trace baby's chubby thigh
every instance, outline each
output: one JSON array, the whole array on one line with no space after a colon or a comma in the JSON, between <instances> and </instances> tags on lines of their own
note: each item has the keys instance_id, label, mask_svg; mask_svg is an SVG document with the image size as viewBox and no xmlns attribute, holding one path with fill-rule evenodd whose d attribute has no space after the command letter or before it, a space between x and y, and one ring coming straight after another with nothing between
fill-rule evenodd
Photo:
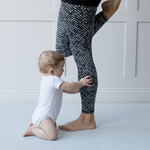
<instances>
[{"instance_id":1,"label":"baby's chubby thigh","mask_svg":"<svg viewBox=\"0 0 150 150\"><path fill-rule=\"evenodd\" d=\"M47 135L47 136L50 141L55 140L58 138L57 131L55 125L51 119L49 118L45 118L47 119L43 119L40 123L39 127L45 131Z\"/></svg>"}]
</instances>

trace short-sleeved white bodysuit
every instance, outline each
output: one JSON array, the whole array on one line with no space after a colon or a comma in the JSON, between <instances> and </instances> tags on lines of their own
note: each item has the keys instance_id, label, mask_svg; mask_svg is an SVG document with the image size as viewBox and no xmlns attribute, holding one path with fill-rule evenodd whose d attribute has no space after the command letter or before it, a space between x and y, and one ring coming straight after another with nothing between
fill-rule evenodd
<instances>
[{"instance_id":1,"label":"short-sleeved white bodysuit","mask_svg":"<svg viewBox=\"0 0 150 150\"><path fill-rule=\"evenodd\" d=\"M63 81L62 79L57 76L53 75L49 75L51 76L43 76L41 82L39 97L38 105L34 112L32 116L32 122L35 126L35 123L39 120L44 117L48 117L49 118L55 123L56 120L60 111L61 106L62 102L62 94L63 90L59 89L59 87Z\"/></svg>"}]
</instances>

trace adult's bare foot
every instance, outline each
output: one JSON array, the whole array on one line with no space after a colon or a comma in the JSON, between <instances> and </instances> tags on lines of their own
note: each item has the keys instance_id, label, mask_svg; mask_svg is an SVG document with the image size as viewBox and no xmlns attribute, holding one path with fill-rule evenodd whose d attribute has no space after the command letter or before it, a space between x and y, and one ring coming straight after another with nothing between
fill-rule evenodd
<instances>
[{"instance_id":1,"label":"adult's bare foot","mask_svg":"<svg viewBox=\"0 0 150 150\"><path fill-rule=\"evenodd\" d=\"M121 0L108 0L104 2L103 1L102 6L103 12L108 19L112 17L112 16L117 10L120 4Z\"/></svg>"},{"instance_id":2,"label":"adult's bare foot","mask_svg":"<svg viewBox=\"0 0 150 150\"><path fill-rule=\"evenodd\" d=\"M81 113L80 117L76 120L63 125L58 126L61 130L72 131L84 130L91 129L95 129L96 127L95 119L94 117L94 113L92 114L87 114Z\"/></svg>"},{"instance_id":3,"label":"adult's bare foot","mask_svg":"<svg viewBox=\"0 0 150 150\"><path fill-rule=\"evenodd\" d=\"M23 137L33 135L33 132L32 131L35 126L36 125L32 125L23 135Z\"/></svg>"}]
</instances>

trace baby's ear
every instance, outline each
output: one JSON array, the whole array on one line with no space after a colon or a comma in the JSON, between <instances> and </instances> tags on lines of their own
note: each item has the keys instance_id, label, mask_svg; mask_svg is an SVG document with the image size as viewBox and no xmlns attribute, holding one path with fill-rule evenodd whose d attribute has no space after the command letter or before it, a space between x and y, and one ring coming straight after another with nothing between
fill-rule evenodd
<instances>
[{"instance_id":1,"label":"baby's ear","mask_svg":"<svg viewBox=\"0 0 150 150\"><path fill-rule=\"evenodd\" d=\"M49 68L49 73L50 75L54 75L54 69L52 67L50 70Z\"/></svg>"}]
</instances>

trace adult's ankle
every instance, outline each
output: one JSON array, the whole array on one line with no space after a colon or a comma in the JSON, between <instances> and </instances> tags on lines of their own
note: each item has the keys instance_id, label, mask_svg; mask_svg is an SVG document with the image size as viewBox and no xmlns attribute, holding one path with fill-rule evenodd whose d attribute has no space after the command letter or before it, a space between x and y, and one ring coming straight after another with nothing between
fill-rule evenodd
<instances>
[{"instance_id":1,"label":"adult's ankle","mask_svg":"<svg viewBox=\"0 0 150 150\"><path fill-rule=\"evenodd\" d=\"M90 122L94 120L94 113L90 114L81 113L80 117L78 117L82 120L87 121L89 122L90 120Z\"/></svg>"}]
</instances>

